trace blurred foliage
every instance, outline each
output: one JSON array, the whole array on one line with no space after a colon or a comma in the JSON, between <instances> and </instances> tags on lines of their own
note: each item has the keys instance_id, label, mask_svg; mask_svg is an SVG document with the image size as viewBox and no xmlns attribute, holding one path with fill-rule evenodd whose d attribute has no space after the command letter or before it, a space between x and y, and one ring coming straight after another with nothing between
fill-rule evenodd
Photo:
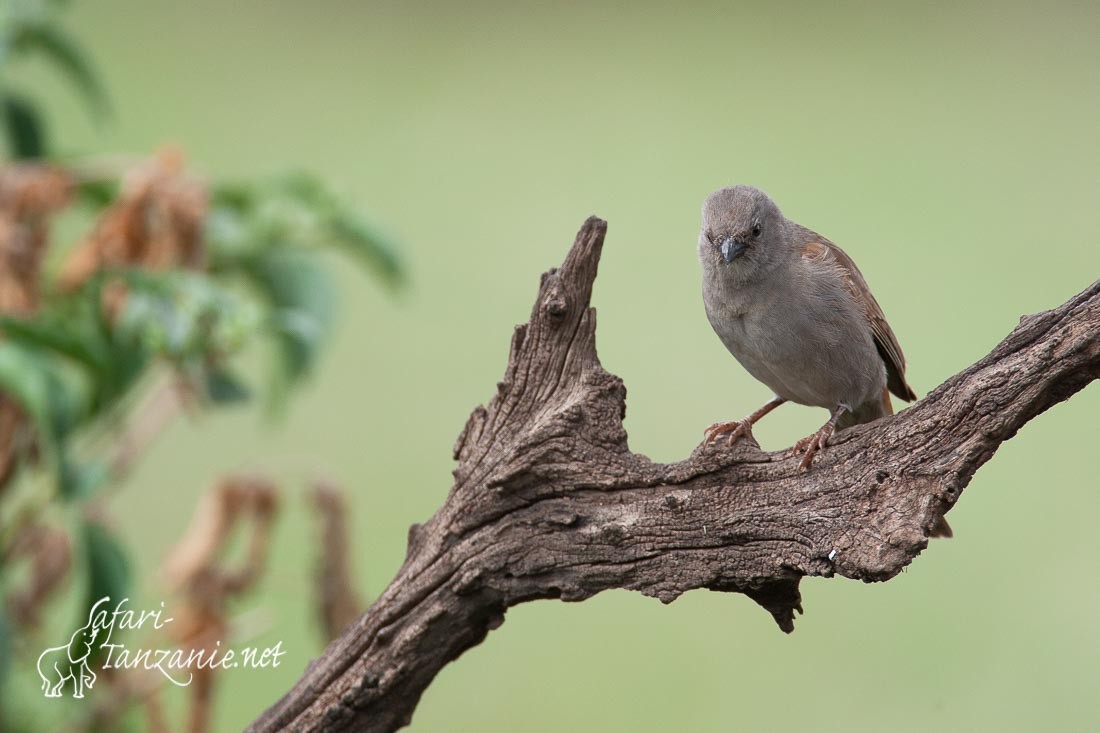
<instances>
[{"instance_id":1,"label":"blurred foliage","mask_svg":"<svg viewBox=\"0 0 1100 733\"><path fill-rule=\"evenodd\" d=\"M376 274L382 282L392 287L402 284L403 273L394 247L373 229L367 221L341 203L319 180L299 173L256 186L217 185L212 188L212 209L207 230L211 274L245 282L267 309L262 327L276 342L277 358L270 382L272 405L279 406L289 386L308 373L330 324L334 312L333 288L328 274L310 251L327 246L338 248Z\"/></svg>"},{"instance_id":2,"label":"blurred foliage","mask_svg":"<svg viewBox=\"0 0 1100 733\"><path fill-rule=\"evenodd\" d=\"M57 22L59 11L67 4L62 0L5 0L0 6L0 92L2 96L4 124L12 157L18 159L40 158L49 152L44 125L44 118L33 100L24 96L10 83L8 69L28 58L43 58L58 73L67 77L83 98L94 117L103 118L109 111L110 107L106 91L92 63L82 48Z\"/></svg>"},{"instance_id":3,"label":"blurred foliage","mask_svg":"<svg viewBox=\"0 0 1100 733\"><path fill-rule=\"evenodd\" d=\"M123 599L133 592L134 580L126 542L112 528L102 496L123 477L132 457L121 452L137 440L126 431L155 431L141 416L158 375L167 375L188 410L238 404L259 396L277 410L316 363L335 315L334 289L323 254L333 250L370 271L388 288L400 287L404 274L396 247L316 178L300 173L258 182L199 181L183 174L181 157L172 151L147 164L109 171L53 162L42 110L37 100L12 82L10 70L27 58L38 57L70 80L94 117L102 120L110 109L105 89L84 51L56 22L63 3L44 0L0 3L0 100L11 162L0 174L0 283L10 304L0 299L0 452L5 470L0 471L0 571L21 532L60 518L74 538L84 579L69 591L82 595L75 617L83 619L99 598ZM42 270L52 216L74 206L96 222L89 234L65 255L60 274L50 279ZM18 640L29 631L0 614L0 699L13 650L35 648ZM272 345L266 381L249 374L256 360L243 358L253 343L265 341ZM11 572L0 572L0 599L11 591Z\"/></svg>"},{"instance_id":4,"label":"blurred foliage","mask_svg":"<svg viewBox=\"0 0 1100 733\"><path fill-rule=\"evenodd\" d=\"M333 286L318 250L336 246L371 268L389 286L400 284L402 273L393 246L373 234L353 213L342 209L316 181L299 175L273 185L216 187L206 229L209 266L208 271L127 269L101 270L73 292L52 291L31 316L0 315L0 389L16 401L34 421L42 453L56 475L61 496L84 496L92 482L68 461L79 430L113 414L154 366L166 366L212 403L240 402L256 393L229 362L255 339L268 338L276 345L265 395L272 407L282 405L290 388L309 374L334 318ZM127 295L117 315L102 307L111 287L124 282Z\"/></svg>"}]
</instances>

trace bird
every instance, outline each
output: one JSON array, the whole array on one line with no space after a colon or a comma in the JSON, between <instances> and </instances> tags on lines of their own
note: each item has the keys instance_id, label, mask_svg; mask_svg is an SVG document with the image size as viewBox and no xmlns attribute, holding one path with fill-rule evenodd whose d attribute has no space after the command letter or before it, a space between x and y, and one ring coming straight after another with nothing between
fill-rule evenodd
<instances>
[{"instance_id":1,"label":"bird","mask_svg":"<svg viewBox=\"0 0 1100 733\"><path fill-rule=\"evenodd\" d=\"M729 446L749 435L759 420L786 402L829 409L830 418L819 430L794 444L792 451L801 455L800 470L809 470L816 454L825 449L835 431L893 414L890 393L907 402L917 398L906 378L906 359L895 335L857 265L840 247L819 234L785 217L771 197L753 186L739 185L716 190L704 201L698 245L704 305L709 322L724 345L746 371L773 391L773 399L742 420L716 423L705 429L704 446L727 434Z\"/></svg>"}]
</instances>

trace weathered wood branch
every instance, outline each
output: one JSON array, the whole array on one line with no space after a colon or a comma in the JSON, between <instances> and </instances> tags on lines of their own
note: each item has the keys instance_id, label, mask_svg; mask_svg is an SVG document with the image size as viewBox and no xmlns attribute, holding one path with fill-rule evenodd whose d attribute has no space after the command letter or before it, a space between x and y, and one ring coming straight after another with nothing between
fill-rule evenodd
<instances>
[{"instance_id":1,"label":"weathered wood branch","mask_svg":"<svg viewBox=\"0 0 1100 733\"><path fill-rule=\"evenodd\" d=\"M699 448L683 461L663 466L630 452L623 424L626 391L621 379L603 370L595 352L595 313L589 303L607 225L593 217L584 224L562 267L544 274L529 323L515 328L506 373L489 405L475 409L455 446L455 482L443 507L425 524L411 527L406 561L388 588L309 668L293 689L250 727L253 731L298 730L392 731L407 724L422 693L442 667L482 641L513 605L546 597L578 602L607 589L626 587L669 603L686 591L699 588L744 593L769 611L787 633L800 606L799 581L803 576L840 576L879 582L894 577L926 547L930 530L959 497L976 470L1026 422L1100 376L1100 281L1054 310L1027 317L989 355L946 381L921 401L895 416L840 432L807 473L798 471L798 459L785 452L767 453L748 442Z\"/></svg>"}]
</instances>

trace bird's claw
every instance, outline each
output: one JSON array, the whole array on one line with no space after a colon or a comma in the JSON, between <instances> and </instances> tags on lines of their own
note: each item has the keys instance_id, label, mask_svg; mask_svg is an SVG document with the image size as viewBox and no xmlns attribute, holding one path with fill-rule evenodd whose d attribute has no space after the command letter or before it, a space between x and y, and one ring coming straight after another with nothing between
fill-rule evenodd
<instances>
[{"instance_id":1,"label":"bird's claw","mask_svg":"<svg viewBox=\"0 0 1100 733\"><path fill-rule=\"evenodd\" d=\"M747 436L754 440L751 430L752 424L746 421L715 422L704 431L704 446L708 446L714 442L718 437L724 434L728 434L727 446L732 446L741 438Z\"/></svg>"},{"instance_id":2,"label":"bird's claw","mask_svg":"<svg viewBox=\"0 0 1100 733\"><path fill-rule=\"evenodd\" d=\"M829 440L835 432L835 427L831 424L827 424L813 434L797 441L791 450L793 455L803 454L799 467L802 472L809 469L816 453L827 446Z\"/></svg>"}]
</instances>

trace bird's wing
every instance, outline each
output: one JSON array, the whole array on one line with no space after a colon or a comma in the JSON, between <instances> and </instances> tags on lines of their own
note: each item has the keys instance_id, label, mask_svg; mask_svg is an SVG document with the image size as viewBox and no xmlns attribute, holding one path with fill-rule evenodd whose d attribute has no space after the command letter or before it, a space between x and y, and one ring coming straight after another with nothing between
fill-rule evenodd
<instances>
[{"instance_id":1,"label":"bird's wing","mask_svg":"<svg viewBox=\"0 0 1100 733\"><path fill-rule=\"evenodd\" d=\"M916 399L916 395L905 379L905 359L896 337L888 323L882 310L854 261L838 246L822 238L807 243L802 250L802 257L814 263L832 265L842 279L846 288L864 313L877 349L885 364L887 372L887 385L890 391L903 400L912 401Z\"/></svg>"}]
</instances>

